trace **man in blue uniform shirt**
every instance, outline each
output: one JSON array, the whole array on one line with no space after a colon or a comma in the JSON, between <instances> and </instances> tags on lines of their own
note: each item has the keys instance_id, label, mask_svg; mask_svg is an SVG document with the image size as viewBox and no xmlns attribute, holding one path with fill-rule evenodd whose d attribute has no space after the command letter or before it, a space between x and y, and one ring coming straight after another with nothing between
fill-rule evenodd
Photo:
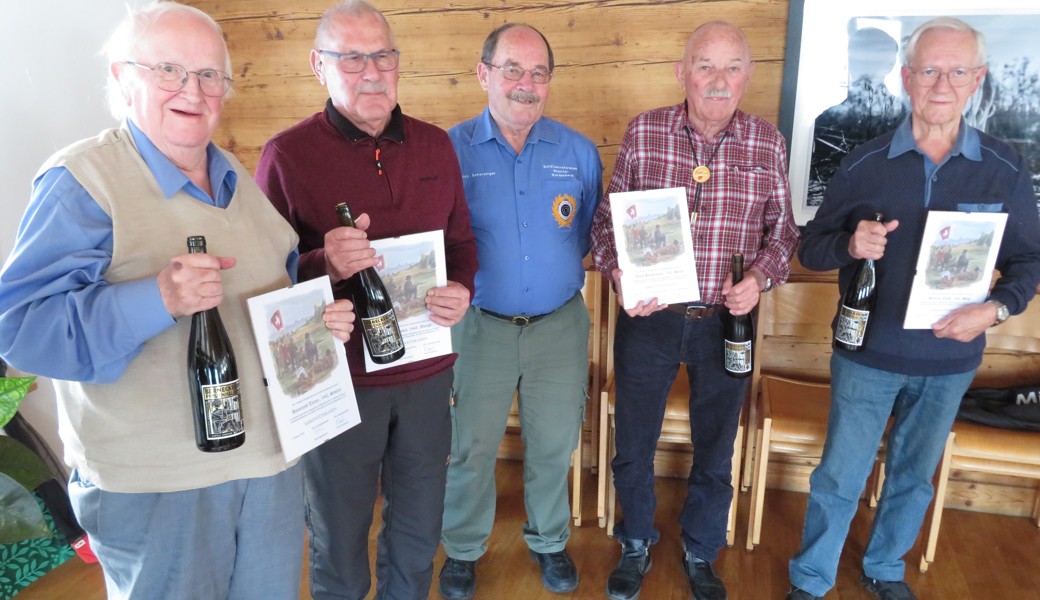
<instances>
[{"instance_id":1,"label":"man in blue uniform shirt","mask_svg":"<svg viewBox=\"0 0 1040 600\"><path fill-rule=\"evenodd\" d=\"M476 72L481 86L488 93L489 107L480 115L448 130L461 164L465 190L478 247L479 264L472 307L453 331L453 345L460 355L455 366L454 436L447 484L442 541L448 556L438 582L442 597L453 600L468 599L475 595L475 562L485 553L494 520L496 496L494 473L496 455L513 398L517 394L525 453L525 504L528 518L522 533L542 571L542 580L548 590L562 594L577 588L578 574L564 547L570 534L567 478L570 457L579 437L586 398L589 318L580 293L584 281L583 258L589 248L589 231L602 187L601 165L596 146L584 136L542 115L554 66L552 50L542 33L524 24L506 24L488 34Z\"/></svg>"}]
</instances>

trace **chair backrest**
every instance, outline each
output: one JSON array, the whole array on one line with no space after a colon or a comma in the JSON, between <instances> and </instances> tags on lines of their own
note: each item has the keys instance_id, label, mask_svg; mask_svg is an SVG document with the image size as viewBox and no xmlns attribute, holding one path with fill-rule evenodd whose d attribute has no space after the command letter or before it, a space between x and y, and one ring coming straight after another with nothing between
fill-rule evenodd
<instances>
[{"instance_id":1,"label":"chair backrest","mask_svg":"<svg viewBox=\"0 0 1040 600\"><path fill-rule=\"evenodd\" d=\"M1025 385L1040 382L1040 300L1034 297L1023 313L1012 317L1002 324L986 331L987 345L982 364L979 369L971 387L1008 387Z\"/></svg>"}]
</instances>

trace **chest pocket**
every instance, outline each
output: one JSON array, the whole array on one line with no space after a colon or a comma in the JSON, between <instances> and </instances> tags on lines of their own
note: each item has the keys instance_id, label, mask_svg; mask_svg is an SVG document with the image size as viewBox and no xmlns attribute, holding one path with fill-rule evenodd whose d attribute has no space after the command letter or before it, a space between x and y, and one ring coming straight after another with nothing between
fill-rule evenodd
<instances>
[{"instance_id":1,"label":"chest pocket","mask_svg":"<svg viewBox=\"0 0 1040 600\"><path fill-rule=\"evenodd\" d=\"M957 203L957 210L961 212L997 213L1002 212L1004 207L1003 203Z\"/></svg>"}]
</instances>

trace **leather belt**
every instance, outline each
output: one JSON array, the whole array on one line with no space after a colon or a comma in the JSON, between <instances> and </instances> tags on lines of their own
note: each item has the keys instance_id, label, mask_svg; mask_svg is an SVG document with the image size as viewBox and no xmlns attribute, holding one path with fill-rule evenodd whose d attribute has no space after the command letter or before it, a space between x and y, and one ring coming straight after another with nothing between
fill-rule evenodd
<instances>
[{"instance_id":1,"label":"leather belt","mask_svg":"<svg viewBox=\"0 0 1040 600\"><path fill-rule=\"evenodd\" d=\"M677 304L668 304L666 310L683 315L687 319L693 320L711 317L723 310L724 305L720 304L716 304L705 306Z\"/></svg>"},{"instance_id":2,"label":"leather belt","mask_svg":"<svg viewBox=\"0 0 1040 600\"><path fill-rule=\"evenodd\" d=\"M521 327L531 324L548 316L553 313L547 313L539 315L530 316L522 315L517 315L513 316L500 314L486 309L480 308L482 313L494 318L512 323L514 325Z\"/></svg>"}]
</instances>

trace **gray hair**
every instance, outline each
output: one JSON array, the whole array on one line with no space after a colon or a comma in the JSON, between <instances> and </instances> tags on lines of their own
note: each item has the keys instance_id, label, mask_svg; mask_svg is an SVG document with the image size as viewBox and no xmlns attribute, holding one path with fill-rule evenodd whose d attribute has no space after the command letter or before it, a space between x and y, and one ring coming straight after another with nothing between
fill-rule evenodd
<instances>
[{"instance_id":1,"label":"gray hair","mask_svg":"<svg viewBox=\"0 0 1040 600\"><path fill-rule=\"evenodd\" d=\"M130 10L117 27L102 49L108 60L109 67L106 91L110 113L117 119L121 120L126 116L127 108L122 88L112 73L111 66L135 59L135 53L140 43L152 27L166 15L174 13L184 13L196 16L208 25L220 38L224 46L225 58L225 70L229 75L232 71L232 62L220 26L208 15L199 9L172 1L158 1L137 11ZM233 93L229 90L224 99Z\"/></svg>"},{"instance_id":2,"label":"gray hair","mask_svg":"<svg viewBox=\"0 0 1040 600\"><path fill-rule=\"evenodd\" d=\"M523 27L532 30L541 37L547 49L549 73L554 72L554 55L550 44L546 37L539 30L532 26L522 23L507 23L500 26L489 33L483 44L481 58L482 63L490 65L494 58L501 35L510 29L517 27Z\"/></svg>"},{"instance_id":3,"label":"gray hair","mask_svg":"<svg viewBox=\"0 0 1040 600\"><path fill-rule=\"evenodd\" d=\"M351 17L373 16L383 23L385 27L392 45L396 49L396 40L389 23L383 14L376 8L364 0L344 0L343 2L326 10L319 21L315 37L315 48L320 49L322 39L327 36L333 20L340 16Z\"/></svg>"},{"instance_id":4,"label":"gray hair","mask_svg":"<svg viewBox=\"0 0 1040 600\"><path fill-rule=\"evenodd\" d=\"M934 29L943 29L969 32L973 35L976 45L975 66L983 66L986 61L986 47L985 36L980 32L964 21L954 17L944 16L931 19L917 27L906 41L903 49L904 63L908 68L914 60L920 38L925 32Z\"/></svg>"}]
</instances>

